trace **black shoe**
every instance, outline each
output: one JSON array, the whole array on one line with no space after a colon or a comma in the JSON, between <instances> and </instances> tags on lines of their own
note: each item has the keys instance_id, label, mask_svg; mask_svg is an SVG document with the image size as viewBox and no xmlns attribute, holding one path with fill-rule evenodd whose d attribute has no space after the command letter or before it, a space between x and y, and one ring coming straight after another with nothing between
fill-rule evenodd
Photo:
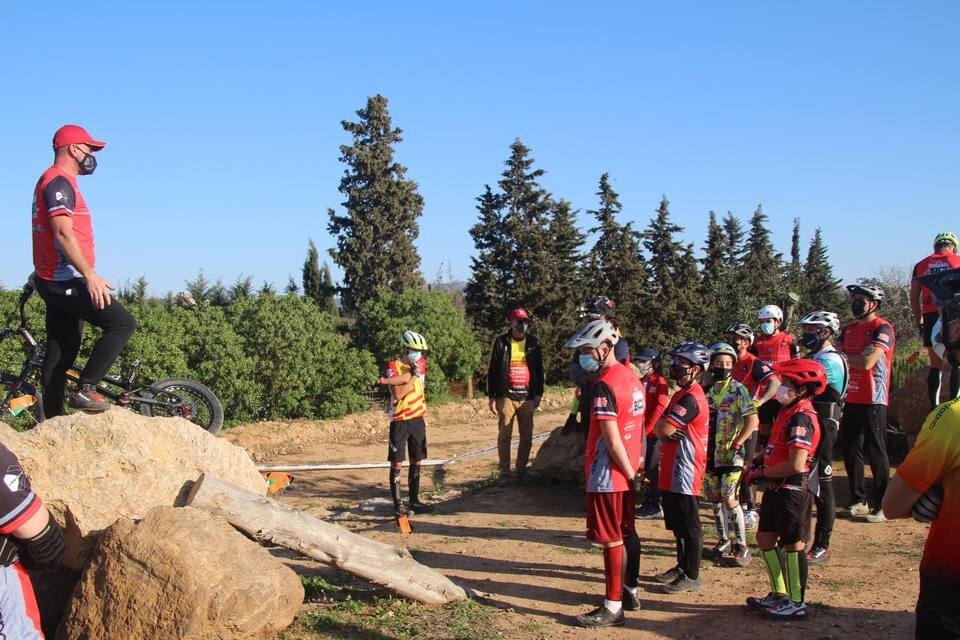
<instances>
[{"instance_id":1,"label":"black shoe","mask_svg":"<svg viewBox=\"0 0 960 640\"><path fill-rule=\"evenodd\" d=\"M676 566L664 572L654 576L654 580L662 584L668 584L683 576L682 571Z\"/></svg>"},{"instance_id":2,"label":"black shoe","mask_svg":"<svg viewBox=\"0 0 960 640\"><path fill-rule=\"evenodd\" d=\"M680 593L692 591L698 591L702 590L703 586L702 582L699 578L695 579L691 579L684 575L682 575L675 580L664 587L664 591L668 593Z\"/></svg>"},{"instance_id":3,"label":"black shoe","mask_svg":"<svg viewBox=\"0 0 960 640\"><path fill-rule=\"evenodd\" d=\"M616 614L609 611L605 606L602 605L589 613L578 615L576 618L577 624L582 627L590 627L622 626L625 622L625 617L622 609Z\"/></svg>"},{"instance_id":4,"label":"black shoe","mask_svg":"<svg viewBox=\"0 0 960 640\"><path fill-rule=\"evenodd\" d=\"M411 511L415 514L428 514L433 512L435 508L434 505L427 504L417 501L410 503L410 507Z\"/></svg>"},{"instance_id":5,"label":"black shoe","mask_svg":"<svg viewBox=\"0 0 960 640\"><path fill-rule=\"evenodd\" d=\"M727 540L719 542L711 549L704 554L707 557L713 559L721 559L730 552L733 548L732 544L730 540Z\"/></svg>"},{"instance_id":6,"label":"black shoe","mask_svg":"<svg viewBox=\"0 0 960 640\"><path fill-rule=\"evenodd\" d=\"M637 596L629 591L626 587L623 587L621 591L621 601L623 610L630 611L636 611L641 609L641 602Z\"/></svg>"},{"instance_id":7,"label":"black shoe","mask_svg":"<svg viewBox=\"0 0 960 640\"><path fill-rule=\"evenodd\" d=\"M636 515L636 517L643 519L659 519L663 517L663 512L657 500L649 503L644 503L639 509Z\"/></svg>"},{"instance_id":8,"label":"black shoe","mask_svg":"<svg viewBox=\"0 0 960 640\"><path fill-rule=\"evenodd\" d=\"M398 503L394 502L394 510L395 516L403 516L408 514L408 510L402 502Z\"/></svg>"}]
</instances>

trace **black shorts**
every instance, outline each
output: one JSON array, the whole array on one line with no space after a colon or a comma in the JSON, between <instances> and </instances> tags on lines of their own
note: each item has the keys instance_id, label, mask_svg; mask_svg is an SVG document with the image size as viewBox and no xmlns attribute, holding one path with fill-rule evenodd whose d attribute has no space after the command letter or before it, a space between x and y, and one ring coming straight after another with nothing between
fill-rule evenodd
<instances>
[{"instance_id":1,"label":"black shorts","mask_svg":"<svg viewBox=\"0 0 960 640\"><path fill-rule=\"evenodd\" d=\"M389 439L388 462L403 462L406 458L406 450L408 449L411 462L417 462L427 457L427 445L425 420L421 417L408 420L391 421L389 431Z\"/></svg>"},{"instance_id":2,"label":"black shorts","mask_svg":"<svg viewBox=\"0 0 960 640\"><path fill-rule=\"evenodd\" d=\"M774 398L767 401L759 407L757 412L759 417L760 424L772 425L775 421L781 407L781 404Z\"/></svg>"},{"instance_id":3,"label":"black shorts","mask_svg":"<svg viewBox=\"0 0 960 640\"><path fill-rule=\"evenodd\" d=\"M810 531L813 496L807 489L797 490L781 488L776 490L768 490L764 492L760 510L758 530L764 532L774 532L778 534L780 544L786 545L808 540Z\"/></svg>"},{"instance_id":4,"label":"black shorts","mask_svg":"<svg viewBox=\"0 0 960 640\"><path fill-rule=\"evenodd\" d=\"M938 312L932 312L923 314L923 345L930 348L933 344L932 339L932 330L939 317Z\"/></svg>"},{"instance_id":5,"label":"black shorts","mask_svg":"<svg viewBox=\"0 0 960 640\"><path fill-rule=\"evenodd\" d=\"M702 529L699 517L699 497L667 491L663 491L661 500L666 528L674 532L676 537L691 537Z\"/></svg>"},{"instance_id":6,"label":"black shorts","mask_svg":"<svg viewBox=\"0 0 960 640\"><path fill-rule=\"evenodd\" d=\"M948 579L929 576L925 576L921 574L919 596L916 608L916 621L915 638L919 639L936 638L960 638L960 583Z\"/></svg>"}]
</instances>

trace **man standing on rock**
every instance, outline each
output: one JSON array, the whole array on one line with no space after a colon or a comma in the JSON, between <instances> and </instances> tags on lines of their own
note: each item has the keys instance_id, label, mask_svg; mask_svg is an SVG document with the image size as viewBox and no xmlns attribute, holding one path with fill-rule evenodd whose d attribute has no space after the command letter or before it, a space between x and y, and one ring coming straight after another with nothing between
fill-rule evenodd
<instances>
[{"instance_id":1,"label":"man standing on rock","mask_svg":"<svg viewBox=\"0 0 960 640\"><path fill-rule=\"evenodd\" d=\"M0 444L0 470L4 471L0 487L0 638L24 640L43 640L39 611L27 569L51 569L60 566L65 548L60 526L50 515L30 485L30 481L15 455L4 446Z\"/></svg>"},{"instance_id":2,"label":"man standing on rock","mask_svg":"<svg viewBox=\"0 0 960 640\"><path fill-rule=\"evenodd\" d=\"M566 343L565 347L577 350L579 365L592 380L590 395L592 400L584 463L585 468L587 539L603 547L605 586L605 598L600 607L577 617L577 623L585 628L621 625L625 623L624 609L631 611L641 608L637 593L641 546L634 524L635 506L634 475L643 467L645 443L644 415L645 397L644 388L631 368L617 361L614 350L620 335L608 320L598 319L586 325ZM626 560L626 578L621 577Z\"/></svg>"}]
</instances>

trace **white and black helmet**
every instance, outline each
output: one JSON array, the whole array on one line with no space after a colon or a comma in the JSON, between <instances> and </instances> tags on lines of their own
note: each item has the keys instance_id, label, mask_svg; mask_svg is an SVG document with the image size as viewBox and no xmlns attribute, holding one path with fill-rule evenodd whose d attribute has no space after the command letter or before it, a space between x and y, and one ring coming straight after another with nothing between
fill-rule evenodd
<instances>
[{"instance_id":1,"label":"white and black helmet","mask_svg":"<svg viewBox=\"0 0 960 640\"><path fill-rule=\"evenodd\" d=\"M565 343L565 348L578 349L585 346L595 348L599 347L602 343L607 342L615 346L619 340L619 336L616 328L607 320L599 319L590 322L584 326Z\"/></svg>"},{"instance_id":2,"label":"white and black helmet","mask_svg":"<svg viewBox=\"0 0 960 640\"><path fill-rule=\"evenodd\" d=\"M778 305L764 305L758 312L758 319L762 321L764 320L773 319L783 322L783 311Z\"/></svg>"},{"instance_id":3,"label":"white and black helmet","mask_svg":"<svg viewBox=\"0 0 960 640\"><path fill-rule=\"evenodd\" d=\"M839 334L840 328L840 321L837 314L829 311L819 310L806 314L800 321L800 325L811 325L829 328L833 335Z\"/></svg>"},{"instance_id":4,"label":"white and black helmet","mask_svg":"<svg viewBox=\"0 0 960 640\"><path fill-rule=\"evenodd\" d=\"M858 283L856 284L847 285L847 289L851 295L862 294L874 301L881 303L883 302L885 295L884 290L878 286L867 284Z\"/></svg>"}]
</instances>

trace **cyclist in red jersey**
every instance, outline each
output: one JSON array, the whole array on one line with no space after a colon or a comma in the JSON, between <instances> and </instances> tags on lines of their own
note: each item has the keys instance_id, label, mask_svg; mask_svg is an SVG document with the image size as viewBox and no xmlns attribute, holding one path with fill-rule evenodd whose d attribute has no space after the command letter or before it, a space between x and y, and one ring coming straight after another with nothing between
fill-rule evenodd
<instances>
[{"instance_id":1,"label":"cyclist in red jersey","mask_svg":"<svg viewBox=\"0 0 960 640\"><path fill-rule=\"evenodd\" d=\"M644 385L646 396L645 420L647 437L644 474L648 481L644 501L637 513L637 518L654 519L662 517L661 498L657 481L659 470L659 440L654 431L654 427L661 417L668 404L670 396L669 382L662 374L662 358L658 351L649 346L640 350L635 359L635 364L639 371L640 378Z\"/></svg>"},{"instance_id":2,"label":"cyclist in red jersey","mask_svg":"<svg viewBox=\"0 0 960 640\"><path fill-rule=\"evenodd\" d=\"M810 531L813 497L808 488L808 481L820 437L819 418L810 400L826 388L826 373L821 363L808 359L795 359L778 363L774 369L781 381L776 400L783 406L762 456L757 458L748 473L748 481L752 483L765 479L767 487L762 504L757 539L773 587L766 597L747 597L747 605L775 619L801 619L806 617L805 594L808 569L804 548ZM778 545L784 554L782 565Z\"/></svg>"},{"instance_id":3,"label":"cyclist in red jersey","mask_svg":"<svg viewBox=\"0 0 960 640\"><path fill-rule=\"evenodd\" d=\"M945 364L934 348L931 333L938 316L936 301L929 290L921 284L919 279L926 275L940 273L960 267L960 258L957 254L958 237L952 232L942 232L934 238L934 253L924 258L914 266L911 283L910 300L913 317L920 331L929 356L930 364L927 380L928 395L930 399L931 409L938 405L941 393L942 370ZM960 367L950 364L950 398L956 398L960 392Z\"/></svg>"},{"instance_id":4,"label":"cyclist in red jersey","mask_svg":"<svg viewBox=\"0 0 960 640\"><path fill-rule=\"evenodd\" d=\"M773 305L766 305L758 311L759 333L755 338L751 351L767 364L772 365L799 356L799 348L792 335L781 330L783 319L783 313L779 306Z\"/></svg>"},{"instance_id":5,"label":"cyclist in red jersey","mask_svg":"<svg viewBox=\"0 0 960 640\"><path fill-rule=\"evenodd\" d=\"M888 483L890 468L886 445L887 408L895 342L895 333L892 325L878 314L884 298L883 288L868 284L848 285L852 298L852 311L855 319L844 327L841 334L841 349L846 356L849 367L849 379L846 402L843 409L839 431L839 440L843 451L850 492L850 503L844 514L853 517L863 516L867 522L880 523L886 520L880 508L880 503ZM868 506L864 475L864 453L868 458L873 476L873 491Z\"/></svg>"},{"instance_id":6,"label":"cyclist in red jersey","mask_svg":"<svg viewBox=\"0 0 960 640\"><path fill-rule=\"evenodd\" d=\"M644 392L642 384L630 368L617 360L614 349L620 337L613 324L602 318L587 324L566 343L564 347L576 350L579 364L585 374L592 378L590 421L584 459L586 492L587 538L603 548L605 585L605 600L595 610L577 617L577 624L586 627L600 627L624 624L624 609L632 611L641 607L637 595L641 546L634 524L635 496L633 478L644 463ZM626 578L621 579L626 560Z\"/></svg>"}]
</instances>

